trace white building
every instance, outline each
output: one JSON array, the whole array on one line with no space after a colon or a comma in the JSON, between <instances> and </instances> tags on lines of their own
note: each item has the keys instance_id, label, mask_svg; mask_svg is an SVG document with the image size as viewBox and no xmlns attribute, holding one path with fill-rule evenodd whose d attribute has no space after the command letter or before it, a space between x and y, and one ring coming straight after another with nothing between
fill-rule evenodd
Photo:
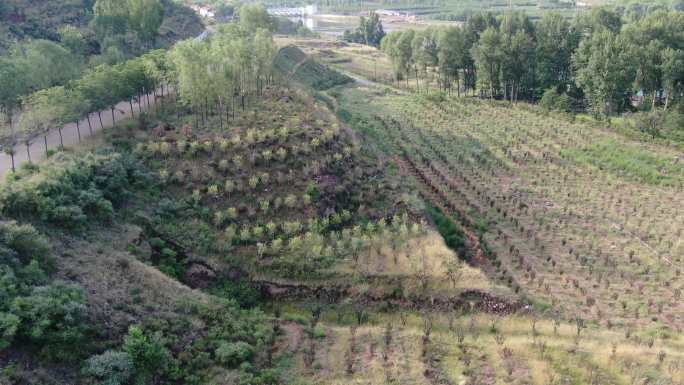
<instances>
[{"instance_id":1,"label":"white building","mask_svg":"<svg viewBox=\"0 0 684 385\"><path fill-rule=\"evenodd\" d=\"M213 19L215 17L215 13L213 9L212 8L208 6L204 6L192 5L191 8L202 17Z\"/></svg>"},{"instance_id":2,"label":"white building","mask_svg":"<svg viewBox=\"0 0 684 385\"><path fill-rule=\"evenodd\" d=\"M305 8L304 6L305 14L306 15L310 16L315 15L318 13L318 9L316 4L311 4L313 5L307 5Z\"/></svg>"},{"instance_id":3,"label":"white building","mask_svg":"<svg viewBox=\"0 0 684 385\"><path fill-rule=\"evenodd\" d=\"M310 16L317 15L318 11L317 5L314 4L303 7L286 7L270 8L267 10L269 14L276 16L291 17L295 17Z\"/></svg>"}]
</instances>

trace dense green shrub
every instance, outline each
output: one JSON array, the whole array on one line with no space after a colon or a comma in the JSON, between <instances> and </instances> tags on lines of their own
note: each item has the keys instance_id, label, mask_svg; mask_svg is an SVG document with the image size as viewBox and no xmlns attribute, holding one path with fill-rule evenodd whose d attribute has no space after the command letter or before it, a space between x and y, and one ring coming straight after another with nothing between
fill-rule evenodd
<instances>
[{"instance_id":1,"label":"dense green shrub","mask_svg":"<svg viewBox=\"0 0 684 385\"><path fill-rule=\"evenodd\" d=\"M73 156L61 154L59 159L46 165L39 173L9 181L0 188L0 213L16 218L31 217L57 225L72 229L84 226L88 220L106 221L112 218L114 206L122 202L130 195L132 188L148 179L137 160L131 156L108 151L102 151L95 153L89 153L83 156Z\"/></svg>"},{"instance_id":2,"label":"dense green shrub","mask_svg":"<svg viewBox=\"0 0 684 385\"><path fill-rule=\"evenodd\" d=\"M176 362L167 347L161 332L149 333L140 326L132 325L129 329L120 351L110 350L98 355L92 356L84 363L83 371L84 375L98 381L97 383L103 385L114 385L133 384L140 385L156 383L166 383L173 377L170 373Z\"/></svg>"},{"instance_id":3,"label":"dense green shrub","mask_svg":"<svg viewBox=\"0 0 684 385\"><path fill-rule=\"evenodd\" d=\"M539 103L541 108L546 111L571 112L572 110L572 101L570 97L565 93L559 94L555 88L550 88L545 91Z\"/></svg>"},{"instance_id":4,"label":"dense green shrub","mask_svg":"<svg viewBox=\"0 0 684 385\"><path fill-rule=\"evenodd\" d=\"M54 358L72 358L76 355L85 330L83 321L86 313L84 294L79 287L61 282L49 282L48 273L54 268L48 241L31 226L18 224L13 221L1 221L0 226L0 348L6 348L19 341L24 345L32 345L48 356Z\"/></svg>"},{"instance_id":5,"label":"dense green shrub","mask_svg":"<svg viewBox=\"0 0 684 385\"><path fill-rule=\"evenodd\" d=\"M98 355L92 356L86 361L83 374L97 379L99 384L104 385L121 385L128 384L134 373L134 365L130 357L127 353L110 350Z\"/></svg>"},{"instance_id":6,"label":"dense green shrub","mask_svg":"<svg viewBox=\"0 0 684 385\"><path fill-rule=\"evenodd\" d=\"M258 305L260 298L260 294L257 288L245 275L236 280L225 280L218 288L214 290L214 294L226 298L234 300L243 308L251 308Z\"/></svg>"},{"instance_id":7,"label":"dense green shrub","mask_svg":"<svg viewBox=\"0 0 684 385\"><path fill-rule=\"evenodd\" d=\"M261 347L265 345L270 339L272 331L267 322L267 319L264 313L257 309L240 309L236 302L231 300L217 300L209 304L203 305L199 310L199 314L207 325L208 332L207 335L212 344L217 348L219 341L237 341L239 340L247 342L254 346Z\"/></svg>"},{"instance_id":8,"label":"dense green shrub","mask_svg":"<svg viewBox=\"0 0 684 385\"><path fill-rule=\"evenodd\" d=\"M12 343L19 327L21 320L16 315L9 313L0 312L0 350L4 349L10 346Z\"/></svg>"},{"instance_id":9,"label":"dense green shrub","mask_svg":"<svg viewBox=\"0 0 684 385\"><path fill-rule=\"evenodd\" d=\"M160 250L159 257L158 269L167 275L176 279L180 279L184 276L186 269L184 264L178 261L177 257L177 253L173 250L166 247Z\"/></svg>"},{"instance_id":10,"label":"dense green shrub","mask_svg":"<svg viewBox=\"0 0 684 385\"><path fill-rule=\"evenodd\" d=\"M29 265L32 261L36 261L43 269L50 270L54 269L54 262L50 255L50 250L48 241L34 228L29 225L21 225L14 221L0 221L0 263L13 268L16 270L21 266Z\"/></svg>"},{"instance_id":11,"label":"dense green shrub","mask_svg":"<svg viewBox=\"0 0 684 385\"><path fill-rule=\"evenodd\" d=\"M205 323L207 332L204 344L213 351L213 358L217 363L232 367L236 367L245 362L250 362L258 352L264 352L273 340L273 330L269 321L265 314L257 309L240 309L236 302L232 300L216 300L198 307L198 315Z\"/></svg>"},{"instance_id":12,"label":"dense green shrub","mask_svg":"<svg viewBox=\"0 0 684 385\"><path fill-rule=\"evenodd\" d=\"M167 246L165 241L157 237L153 237L148 242L152 250L152 260L159 270L167 275L176 279L180 279L184 276L186 268L184 262L178 260L176 251Z\"/></svg>"},{"instance_id":13,"label":"dense green shrub","mask_svg":"<svg viewBox=\"0 0 684 385\"><path fill-rule=\"evenodd\" d=\"M465 251L465 235L461 229L457 227L453 221L447 217L438 209L428 205L427 208L427 213L429 217L435 224L439 232L444 239L447 246L457 252L458 256L463 259L467 259L467 255Z\"/></svg>"},{"instance_id":14,"label":"dense green shrub","mask_svg":"<svg viewBox=\"0 0 684 385\"><path fill-rule=\"evenodd\" d=\"M161 333L145 333L141 327L137 326L131 326L124 340L123 351L127 353L133 363L135 369L136 383L144 384L151 383L157 383L157 379L163 377L168 370L172 360L169 350L165 347Z\"/></svg>"},{"instance_id":15,"label":"dense green shrub","mask_svg":"<svg viewBox=\"0 0 684 385\"><path fill-rule=\"evenodd\" d=\"M85 328L84 320L86 315L85 297L82 289L76 286L61 282L55 282L49 285L34 287L29 295L16 297L10 308L10 312L20 319L16 334L16 338L22 338L40 347L42 352L53 358L72 358L77 355L84 336Z\"/></svg>"},{"instance_id":16,"label":"dense green shrub","mask_svg":"<svg viewBox=\"0 0 684 385\"><path fill-rule=\"evenodd\" d=\"M215 352L218 361L231 367L235 367L244 362L250 360L254 353L254 350L252 346L245 342L240 341L236 342L221 342Z\"/></svg>"},{"instance_id":17,"label":"dense green shrub","mask_svg":"<svg viewBox=\"0 0 684 385\"><path fill-rule=\"evenodd\" d=\"M169 383L198 384L207 383L217 365L240 370L240 379L244 373L250 384L276 384L278 377L276 372L266 370L260 365L265 362L255 357L274 341L272 325L264 313L255 309L240 309L236 302L213 297L209 303L194 303L189 310L203 322L205 334L184 345L183 350L175 356L169 347L176 344L179 331L178 327L184 328L183 320L173 326L165 323L152 323L146 327L134 325L130 327L120 349L108 351L91 357L84 363L83 374L95 383L106 385L133 384L137 385Z\"/></svg>"}]
</instances>

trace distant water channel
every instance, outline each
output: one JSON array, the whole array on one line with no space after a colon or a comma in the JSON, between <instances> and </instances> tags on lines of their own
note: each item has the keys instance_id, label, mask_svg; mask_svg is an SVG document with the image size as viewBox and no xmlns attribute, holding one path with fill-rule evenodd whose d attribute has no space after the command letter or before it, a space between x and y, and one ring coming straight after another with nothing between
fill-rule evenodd
<instances>
[{"instance_id":1,"label":"distant water channel","mask_svg":"<svg viewBox=\"0 0 684 385\"><path fill-rule=\"evenodd\" d=\"M302 21L303 24L312 31L328 37L338 37L343 34L345 30L352 30L358 27L359 19L359 15L317 14L315 15L305 15L294 17L288 19L294 22ZM408 28L421 29L431 26L457 26L463 24L459 22L430 20L408 20L401 17L383 17L381 18L385 32L390 32L400 30L404 30Z\"/></svg>"},{"instance_id":2,"label":"distant water channel","mask_svg":"<svg viewBox=\"0 0 684 385\"><path fill-rule=\"evenodd\" d=\"M322 35L334 36L338 36L342 35L344 31L356 28L358 26L359 16L327 15L306 15L308 16L294 17L290 17L289 19L294 22L302 21L305 26L311 30Z\"/></svg>"}]
</instances>

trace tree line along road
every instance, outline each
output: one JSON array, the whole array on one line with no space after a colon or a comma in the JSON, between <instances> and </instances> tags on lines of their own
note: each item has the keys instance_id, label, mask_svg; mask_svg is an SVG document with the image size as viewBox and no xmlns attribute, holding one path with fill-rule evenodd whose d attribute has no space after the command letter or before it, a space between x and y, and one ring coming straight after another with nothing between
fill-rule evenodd
<instances>
[{"instance_id":1,"label":"tree line along road","mask_svg":"<svg viewBox=\"0 0 684 385\"><path fill-rule=\"evenodd\" d=\"M60 141L60 134L58 129L53 129L48 132L46 137L39 136L32 140L28 148L23 142L14 146L14 158L15 166L18 170L20 165L29 161L29 153L31 162L38 162L46 157L45 143L47 139L47 149L58 150L63 141L64 147L74 146L82 140L103 130L112 127L115 123L112 119L112 114L110 109L101 110L102 126L97 113L90 113L90 119L92 130L92 134L86 117L77 124L73 122L63 126ZM146 112L157 103L154 94L145 95L138 101L132 103L133 110L136 117L140 111ZM114 112L114 118L117 123L124 119L131 118L131 102L123 101L116 105ZM5 177L12 169L12 160L10 155L3 152L0 156L0 176ZM78 127L80 125L80 140Z\"/></svg>"}]
</instances>

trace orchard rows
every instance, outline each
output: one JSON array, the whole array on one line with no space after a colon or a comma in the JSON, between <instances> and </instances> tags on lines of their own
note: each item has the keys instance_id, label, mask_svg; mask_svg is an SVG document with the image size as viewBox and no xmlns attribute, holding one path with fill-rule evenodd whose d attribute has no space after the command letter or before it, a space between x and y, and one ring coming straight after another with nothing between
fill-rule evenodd
<instances>
[{"instance_id":1,"label":"orchard rows","mask_svg":"<svg viewBox=\"0 0 684 385\"><path fill-rule=\"evenodd\" d=\"M516 290L547 301L568 318L583 317L609 324L620 323L627 327L657 319L676 327L681 327L682 306L679 300L681 289L677 284L683 251L680 236L684 227L684 218L674 202L682 202L681 181L674 176L657 185L635 182L633 177L613 173L578 162L570 153L574 147L610 140L614 134L601 129L555 120L551 128L544 118L529 112L477 103L477 111L463 102L436 103L411 100L400 104L404 119L380 118L387 134L404 158L402 165L417 178L423 197L455 218L465 230L473 255L483 250L473 236L477 233L485 244L484 248L496 269L497 276Z\"/></svg>"},{"instance_id":2,"label":"orchard rows","mask_svg":"<svg viewBox=\"0 0 684 385\"><path fill-rule=\"evenodd\" d=\"M188 203L197 209L198 218L219 232L219 240L245 255L256 256L261 266L271 266L291 276L305 274L320 268L327 268L340 261L351 261L357 270L364 260L381 255L382 246L388 244L397 252L413 238L425 235L424 226L399 213L369 221L352 202L352 195L363 190L362 183L368 171L357 163L357 146L340 132L339 125L325 112L304 104L291 104L274 98L267 101L268 113L261 113L261 120L249 121L249 128L241 127L240 122L235 122L232 129L200 134L174 133L140 143L135 150L157 169L160 181L168 188L191 192Z\"/></svg>"}]
</instances>

